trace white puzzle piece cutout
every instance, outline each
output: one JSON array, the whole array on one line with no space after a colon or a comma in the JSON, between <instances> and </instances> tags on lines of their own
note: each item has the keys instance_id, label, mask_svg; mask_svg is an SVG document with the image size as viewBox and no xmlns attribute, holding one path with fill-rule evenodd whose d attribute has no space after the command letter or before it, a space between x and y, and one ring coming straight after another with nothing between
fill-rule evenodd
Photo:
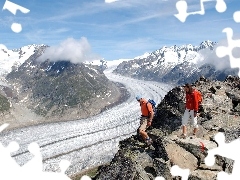
<instances>
[{"instance_id":1,"label":"white puzzle piece cutout","mask_svg":"<svg viewBox=\"0 0 240 180\"><path fill-rule=\"evenodd\" d=\"M225 32L227 37L228 46L220 46L216 48L216 55L220 58L224 57L228 55L229 57L230 64L231 68L240 68L240 57L235 58L232 53L233 49L237 47L240 48L240 39L235 40L231 39L233 38L233 31L230 27L223 29L222 33L223 32ZM240 72L239 70L238 76L240 77Z\"/></svg>"},{"instance_id":2,"label":"white puzzle piece cutout","mask_svg":"<svg viewBox=\"0 0 240 180\"><path fill-rule=\"evenodd\" d=\"M236 11L233 15L233 18L236 23L240 23L240 11Z\"/></svg>"},{"instance_id":3,"label":"white puzzle piece cutout","mask_svg":"<svg viewBox=\"0 0 240 180\"><path fill-rule=\"evenodd\" d=\"M11 12L12 14L16 15L17 10L21 11L22 13L26 13L25 14L30 12L30 10L26 8L14 3L10 1L6 0L2 10L7 10ZM11 28L13 32L18 33L22 31L22 25L18 23L12 23Z\"/></svg>"},{"instance_id":4,"label":"white puzzle piece cutout","mask_svg":"<svg viewBox=\"0 0 240 180\"><path fill-rule=\"evenodd\" d=\"M187 2L185 0L181 0L176 3L176 9L178 10L178 14L173 15L181 21L181 22L185 22L187 17L190 15L196 15L194 14L204 15L205 13L204 2L214 1L212 0L200 0L200 9L199 11L191 12L187 12L188 6ZM216 3L215 9L220 13L225 12L227 8L226 4L224 0L213 0L217 2Z\"/></svg>"},{"instance_id":5,"label":"white puzzle piece cutout","mask_svg":"<svg viewBox=\"0 0 240 180\"><path fill-rule=\"evenodd\" d=\"M66 160L62 160L59 164L59 166L61 171L59 172L44 172L43 169L42 154L41 156L40 148L38 144L34 142L29 145L28 148L29 152L35 156L32 159L22 166L21 166L12 158L11 153L16 151L19 149L19 145L17 142L13 141L6 147L4 147L0 142L0 179L9 179L13 180L17 179L32 180L32 179L37 180L51 180L55 179L60 180L70 180L70 178L65 175L65 172L70 165L70 162ZM8 125L9 124L4 124L0 126L0 132L4 130ZM90 177L86 176L80 179L83 180L89 180Z\"/></svg>"}]
</instances>

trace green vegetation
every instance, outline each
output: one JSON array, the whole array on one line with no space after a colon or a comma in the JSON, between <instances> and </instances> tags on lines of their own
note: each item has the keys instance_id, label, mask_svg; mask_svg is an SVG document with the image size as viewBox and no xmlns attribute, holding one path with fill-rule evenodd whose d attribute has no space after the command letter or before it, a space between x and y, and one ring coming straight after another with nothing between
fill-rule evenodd
<instances>
[{"instance_id":1,"label":"green vegetation","mask_svg":"<svg viewBox=\"0 0 240 180\"><path fill-rule=\"evenodd\" d=\"M39 107L37 107L34 111L36 114L44 116L47 114L47 111L43 109L42 109Z\"/></svg>"},{"instance_id":2,"label":"green vegetation","mask_svg":"<svg viewBox=\"0 0 240 180\"><path fill-rule=\"evenodd\" d=\"M59 115L64 113L66 109L71 108L89 106L88 101L96 97L96 95L105 96L105 92L108 92L108 80L102 72L96 73L97 70L93 70L87 67L83 64L73 64L69 62L65 61L55 63L46 61L42 63L30 61L16 71L11 72L8 76L9 79L22 85L22 89L21 90L25 93L31 94L33 104L30 106L35 107L37 104L37 108L33 110L38 114L43 116L50 115L49 112L52 111L52 115ZM35 68L28 72L30 64L34 64Z\"/></svg>"},{"instance_id":3,"label":"green vegetation","mask_svg":"<svg viewBox=\"0 0 240 180\"><path fill-rule=\"evenodd\" d=\"M7 98L4 96L0 94L0 112L7 111L10 109L10 104Z\"/></svg>"}]
</instances>

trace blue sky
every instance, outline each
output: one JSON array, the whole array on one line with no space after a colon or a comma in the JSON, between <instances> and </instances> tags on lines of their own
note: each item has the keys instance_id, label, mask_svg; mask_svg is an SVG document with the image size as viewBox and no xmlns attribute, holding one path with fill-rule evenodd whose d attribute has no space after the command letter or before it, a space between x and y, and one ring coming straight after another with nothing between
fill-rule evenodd
<instances>
[{"instance_id":1,"label":"blue sky","mask_svg":"<svg viewBox=\"0 0 240 180\"><path fill-rule=\"evenodd\" d=\"M236 23L233 19L233 13L240 10L240 4L238 0L225 0L228 9L222 13L217 12L215 8L216 0L204 3L205 11L205 15L189 15L184 23L181 22L173 15L178 13L176 7L177 0L121 0L111 3L107 3L103 0L60 0L56 1L46 0L12 0L12 2L30 10L29 14L17 11L16 16L7 10L2 10L0 17L0 44L4 44L9 49L13 49L32 44L45 44L51 46L57 46L71 38L71 42L76 41L80 44L76 49L84 48L83 46L88 45L86 49L97 57L109 60L124 58L132 58L143 54L146 52L151 52L165 46L189 44L198 45L204 40L219 41L226 39L226 34L221 31L227 27L231 27L234 32L234 39L240 36L240 23ZM188 0L188 12L200 10L200 0ZM18 33L11 31L11 25L14 21L22 25L22 31ZM2 8L6 0L0 0L0 5ZM80 52L84 53L84 49Z\"/></svg>"}]
</instances>

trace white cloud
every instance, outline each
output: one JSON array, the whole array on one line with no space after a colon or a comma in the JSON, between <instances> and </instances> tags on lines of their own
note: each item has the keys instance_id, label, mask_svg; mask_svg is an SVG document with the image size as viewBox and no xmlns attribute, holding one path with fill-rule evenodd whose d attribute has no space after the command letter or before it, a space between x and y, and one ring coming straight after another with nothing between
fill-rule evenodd
<instances>
[{"instance_id":1,"label":"white cloud","mask_svg":"<svg viewBox=\"0 0 240 180\"><path fill-rule=\"evenodd\" d=\"M105 0L105 3L112 3L117 1L119 0Z\"/></svg>"},{"instance_id":2,"label":"white cloud","mask_svg":"<svg viewBox=\"0 0 240 180\"><path fill-rule=\"evenodd\" d=\"M216 48L219 46L227 46L227 41L226 40L219 42L216 46L215 44L214 50L206 49L200 51L199 53L204 57L202 61L198 61L198 65L202 65L202 64L206 63L214 65L217 70L222 70L226 68L231 68L230 65L229 57L228 56L222 57L224 58L219 58L216 54Z\"/></svg>"},{"instance_id":3,"label":"white cloud","mask_svg":"<svg viewBox=\"0 0 240 180\"><path fill-rule=\"evenodd\" d=\"M83 62L87 60L91 60L98 59L100 58L95 54L91 52L91 48L90 45L85 37L83 37L79 40L76 40L72 38L69 38L65 40L58 45L56 46L52 46L46 49L44 53L37 59L40 61L44 61L48 59L51 61L59 61L64 60L69 61L73 63L78 63Z\"/></svg>"}]
</instances>

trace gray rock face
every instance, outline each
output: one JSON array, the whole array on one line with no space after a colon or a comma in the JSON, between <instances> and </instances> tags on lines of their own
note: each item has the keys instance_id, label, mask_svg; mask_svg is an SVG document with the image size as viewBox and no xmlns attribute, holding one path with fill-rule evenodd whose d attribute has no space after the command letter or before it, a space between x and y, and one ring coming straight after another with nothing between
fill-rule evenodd
<instances>
[{"instance_id":1,"label":"gray rock face","mask_svg":"<svg viewBox=\"0 0 240 180\"><path fill-rule=\"evenodd\" d=\"M136 135L120 142L119 149L113 160L109 165L99 169L95 179L123 179L127 176L131 180L140 179L153 179L156 177L161 176L168 180L180 179L172 175L170 170L173 165L178 165L181 169L190 169L189 179L196 180L216 179L218 172L223 171L231 173L233 166L233 160L220 156L216 156L215 162L214 166L209 167L205 163L204 159L206 158L208 150L218 147L214 137L217 132L224 132L227 143L239 137L240 112L237 108L233 108L233 103L236 97L232 94L239 94L239 78L228 76L225 81L212 81L202 77L193 84L196 88L202 92L203 98L202 108L199 112L198 123L200 127L196 138L190 138L193 129L188 125L188 136L185 140L180 138L181 130L181 118L183 114L185 99L185 95L181 86L176 87L169 91L157 108L157 115L153 121L152 126L147 131L149 135L154 141L153 146L147 147L141 139Z\"/></svg>"},{"instance_id":2,"label":"gray rock face","mask_svg":"<svg viewBox=\"0 0 240 180\"><path fill-rule=\"evenodd\" d=\"M30 116L29 119L38 119L38 123L43 122L61 121L85 118L95 115L113 105L121 99L123 94L127 98L127 93L121 88L119 88L122 84L117 84L110 82L104 74L102 68L98 66L83 64L84 63L74 64L68 61L63 61L51 62L47 60L43 62L39 62L37 59L44 51L46 47L40 47L36 52L19 67L15 69L10 73L8 74L6 78L12 87L12 99L13 109L24 112ZM2 116L3 119L14 119L14 112L11 112L9 117Z\"/></svg>"}]
</instances>

